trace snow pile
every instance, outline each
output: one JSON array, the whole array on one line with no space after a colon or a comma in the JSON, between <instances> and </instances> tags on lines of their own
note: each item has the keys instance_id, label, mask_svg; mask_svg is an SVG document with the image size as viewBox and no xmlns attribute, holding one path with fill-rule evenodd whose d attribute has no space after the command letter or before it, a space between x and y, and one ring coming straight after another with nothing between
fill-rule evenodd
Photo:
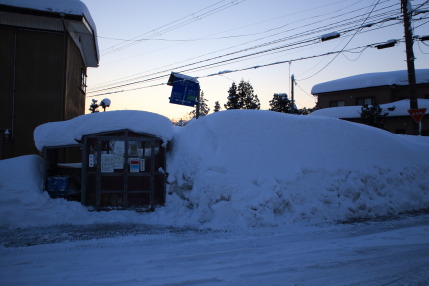
<instances>
[{"instance_id":1,"label":"snow pile","mask_svg":"<svg viewBox=\"0 0 429 286\"><path fill-rule=\"evenodd\" d=\"M135 132L145 133L156 136L167 142L173 137L173 130L171 121L167 118L161 115L149 112L139 111L111 111L109 112L102 112L83 115L67 121L46 123L37 127L34 132L34 138L36 147L41 151L45 146L57 146L75 144L82 139L83 135L119 130L128 129Z\"/></svg>"},{"instance_id":2,"label":"snow pile","mask_svg":"<svg viewBox=\"0 0 429 286\"><path fill-rule=\"evenodd\" d=\"M47 192L42 192L43 184L43 159L36 155L29 155L0 161L0 225L19 227L34 226L45 226L61 224L86 224L116 222L126 221L131 222L138 222L142 220L136 213L130 212L118 212L100 213L90 212L78 202L71 202L61 199L51 199Z\"/></svg>"},{"instance_id":3,"label":"snow pile","mask_svg":"<svg viewBox=\"0 0 429 286\"><path fill-rule=\"evenodd\" d=\"M362 106L345 106L341 107L334 107L317 110L310 114L310 116L324 116L338 118L360 118L360 115ZM411 116L408 112L410 108L409 98L405 100L398 101L390 103L379 104L383 111L387 111L389 117L400 116ZM426 108L426 114L429 114L429 99L418 99L418 104L419 108ZM392 108L390 107L394 107L394 111L389 111L388 108Z\"/></svg>"},{"instance_id":4,"label":"snow pile","mask_svg":"<svg viewBox=\"0 0 429 286\"><path fill-rule=\"evenodd\" d=\"M348 90L371 87L379 86L400 85L408 85L408 75L406 70L402 70L400 71L384 72L363 74L352 76L318 84L313 87L311 93L314 95L329 92L344 90ZM416 69L416 83L419 84L429 83L429 69Z\"/></svg>"},{"instance_id":5,"label":"snow pile","mask_svg":"<svg viewBox=\"0 0 429 286\"><path fill-rule=\"evenodd\" d=\"M99 222L125 222L223 229L265 226L286 226L297 223L313 224L358 218L392 214L429 207L429 140L424 140L420 137L395 135L382 130L333 118L291 115L267 111L241 110L230 110L216 113L193 121L185 127L175 129L167 160L168 184L167 204L152 213L139 214L127 211L105 212L89 212L78 203L58 199L54 200L41 190L41 159L35 155L0 161L0 225L15 226L61 224L83 224ZM89 121L96 118L98 123L107 122L109 117L116 120L116 124L122 126L116 112L111 111L82 117L69 126L75 128L72 139L78 138ZM54 124L49 124L35 133L39 136L69 137L68 133ZM135 112L126 111L121 119L127 122Z\"/></svg>"},{"instance_id":6,"label":"snow pile","mask_svg":"<svg viewBox=\"0 0 429 286\"><path fill-rule=\"evenodd\" d=\"M289 224L297 221L322 222L383 215L408 210L429 207L429 144L411 143L402 137L374 128L330 118L287 115L268 111L240 111L219 112L200 119L185 127L174 138L172 151L168 162L169 182L171 186L168 206L162 210L164 217L171 213L174 223L187 222L194 225L202 224L215 228ZM180 207L175 206L180 202Z\"/></svg>"}]
</instances>

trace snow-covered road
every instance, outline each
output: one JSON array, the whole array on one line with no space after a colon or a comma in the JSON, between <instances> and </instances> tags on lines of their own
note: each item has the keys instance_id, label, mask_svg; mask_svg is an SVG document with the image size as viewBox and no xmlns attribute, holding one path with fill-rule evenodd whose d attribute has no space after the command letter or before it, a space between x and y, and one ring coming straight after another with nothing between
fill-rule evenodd
<instances>
[{"instance_id":1,"label":"snow-covered road","mask_svg":"<svg viewBox=\"0 0 429 286\"><path fill-rule=\"evenodd\" d=\"M266 228L233 232L167 228L152 228L142 225L97 225L82 227L80 232L76 226L33 229L2 230L2 246L0 250L0 279L2 285L429 285L429 214L422 214L417 216L404 216L389 220L317 226L292 226L288 229ZM13 241L20 242L14 245L25 245L25 236L32 246L14 246Z\"/></svg>"}]
</instances>

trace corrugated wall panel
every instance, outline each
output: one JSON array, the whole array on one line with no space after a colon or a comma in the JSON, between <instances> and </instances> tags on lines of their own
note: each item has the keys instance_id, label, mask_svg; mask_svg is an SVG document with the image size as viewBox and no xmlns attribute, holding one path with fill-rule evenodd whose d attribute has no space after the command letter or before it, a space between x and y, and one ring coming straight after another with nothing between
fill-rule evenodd
<instances>
[{"instance_id":1,"label":"corrugated wall panel","mask_svg":"<svg viewBox=\"0 0 429 286\"><path fill-rule=\"evenodd\" d=\"M0 92L0 130L5 129L11 129L12 96L13 82L13 54L14 38L14 34L13 30L0 26Z\"/></svg>"},{"instance_id":2,"label":"corrugated wall panel","mask_svg":"<svg viewBox=\"0 0 429 286\"><path fill-rule=\"evenodd\" d=\"M62 120L62 110L61 106L63 97L62 87L63 83L64 49L64 38L62 34L54 33L48 33L33 31L17 30L17 48L16 53L17 57L16 72L16 111L15 140L14 139L15 151L14 156L26 154L37 153L35 146L34 148L33 134L35 128L39 125L48 122Z\"/></svg>"},{"instance_id":3,"label":"corrugated wall panel","mask_svg":"<svg viewBox=\"0 0 429 286\"><path fill-rule=\"evenodd\" d=\"M63 25L61 19L55 19L51 17L46 17L29 15L13 13L1 11L0 14L0 24L4 25L22 27L30 27L34 29L46 30L55 31L63 31Z\"/></svg>"},{"instance_id":4,"label":"corrugated wall panel","mask_svg":"<svg viewBox=\"0 0 429 286\"><path fill-rule=\"evenodd\" d=\"M69 37L67 52L68 50L67 65L67 77L65 109L65 120L70 119L85 113L85 94L81 88L81 77L82 69L85 70L85 66L80 52L73 40Z\"/></svg>"}]
</instances>

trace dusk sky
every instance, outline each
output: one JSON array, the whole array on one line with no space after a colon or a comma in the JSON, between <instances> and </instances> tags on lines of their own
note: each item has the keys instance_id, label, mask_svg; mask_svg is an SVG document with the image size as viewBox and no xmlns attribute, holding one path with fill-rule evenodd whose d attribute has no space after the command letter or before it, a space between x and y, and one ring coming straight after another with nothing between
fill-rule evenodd
<instances>
[{"instance_id":1,"label":"dusk sky","mask_svg":"<svg viewBox=\"0 0 429 286\"><path fill-rule=\"evenodd\" d=\"M173 1L93 0L82 0L87 6L96 24L100 54L100 64L98 68L88 68L87 110L92 99L109 98L112 102L110 110L134 109L155 112L173 119L186 116L193 108L168 103L172 87L166 85L170 72L177 72L198 78L211 112L217 100L222 106L227 102L228 90L233 82L250 81L261 102L261 109L267 109L274 93L290 93L290 76L294 73L297 83L294 89L297 107L313 108L317 100L309 93L315 84L357 74L401 70L406 70L405 44L403 40L404 30L399 0L341 0L307 1L271 0L267 1L249 0L198 1L194 0ZM414 36L429 35L429 12L429 0L413 0L411 5L423 13L413 16ZM429 67L429 44L417 40L414 45L416 69ZM393 39L399 40L393 48L378 49L373 46ZM322 42L319 37L334 32L341 33L339 38ZM210 76L225 71L236 71L220 75Z\"/></svg>"}]
</instances>

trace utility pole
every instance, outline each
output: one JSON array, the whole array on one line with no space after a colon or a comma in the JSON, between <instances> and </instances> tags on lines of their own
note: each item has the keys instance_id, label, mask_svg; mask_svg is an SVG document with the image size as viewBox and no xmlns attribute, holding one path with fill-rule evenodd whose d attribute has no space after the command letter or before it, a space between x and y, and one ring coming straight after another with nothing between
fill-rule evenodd
<instances>
[{"instance_id":1,"label":"utility pole","mask_svg":"<svg viewBox=\"0 0 429 286\"><path fill-rule=\"evenodd\" d=\"M417 93L416 88L416 81L414 61L413 42L413 33L411 25L411 5L408 0L401 0L401 4L403 13L404 23L404 30L406 49L406 57L408 73L408 80L410 105L410 109L418 109ZM413 122L413 131L415 135L419 133L418 128L419 130L418 124Z\"/></svg>"},{"instance_id":2,"label":"utility pole","mask_svg":"<svg viewBox=\"0 0 429 286\"><path fill-rule=\"evenodd\" d=\"M196 103L196 119L198 119L200 115L200 95L201 89L199 89L198 92Z\"/></svg>"},{"instance_id":3,"label":"utility pole","mask_svg":"<svg viewBox=\"0 0 429 286\"><path fill-rule=\"evenodd\" d=\"M291 104L292 108L291 113L294 114L295 112L294 95L294 85L295 81L294 74L292 74L291 77Z\"/></svg>"}]
</instances>

